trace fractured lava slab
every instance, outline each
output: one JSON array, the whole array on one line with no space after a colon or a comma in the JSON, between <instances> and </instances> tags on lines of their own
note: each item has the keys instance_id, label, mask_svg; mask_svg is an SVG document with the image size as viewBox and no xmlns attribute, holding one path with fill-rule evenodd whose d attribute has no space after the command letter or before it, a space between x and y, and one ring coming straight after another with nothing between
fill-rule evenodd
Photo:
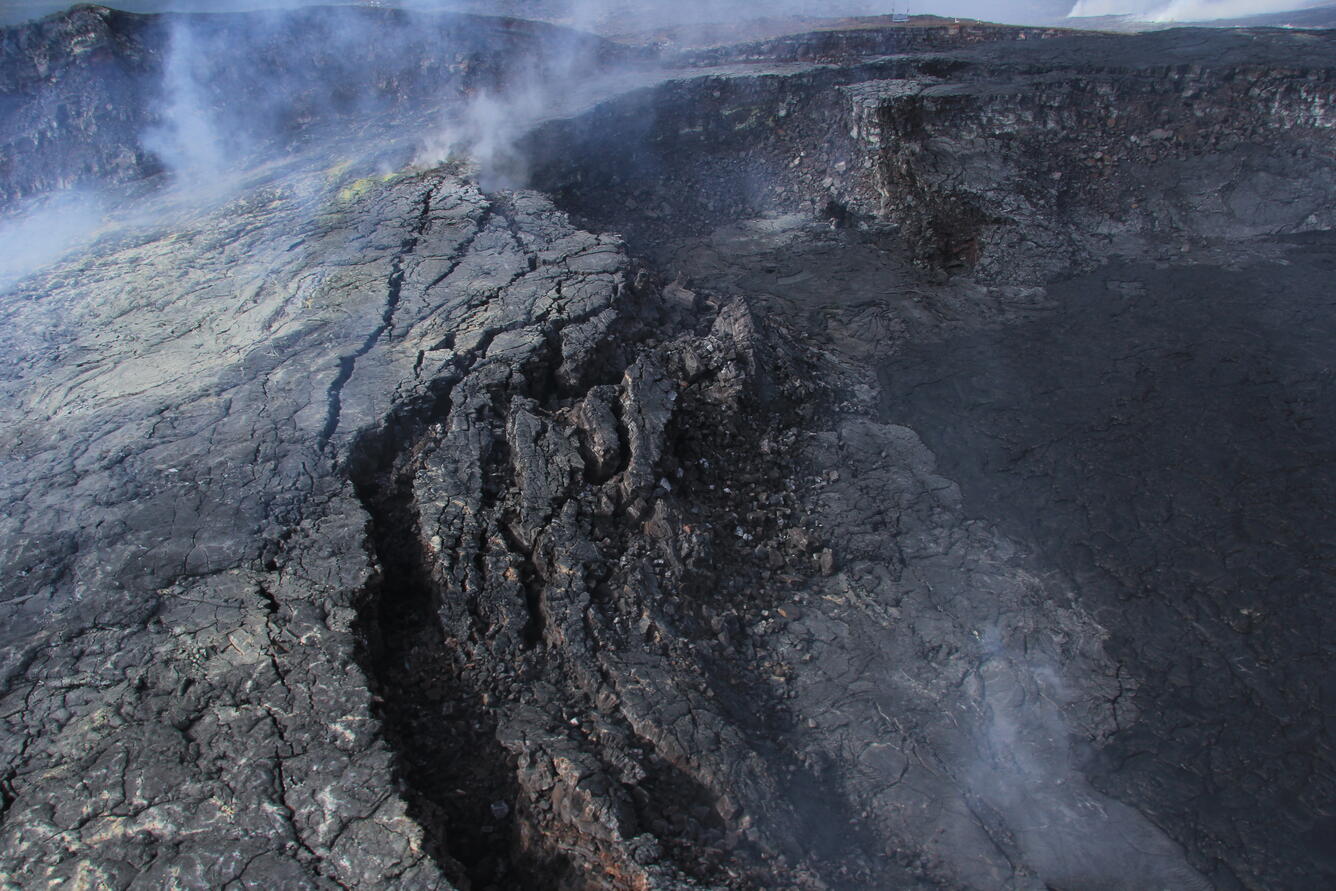
<instances>
[{"instance_id":1,"label":"fractured lava slab","mask_svg":"<svg viewBox=\"0 0 1336 891\"><path fill-rule=\"evenodd\" d=\"M79 876L95 884L170 880L210 887L234 880L349 883L392 875L427 884L436 873L390 781L390 758L372 714L366 678L354 663L356 612L377 582L365 515L349 478L332 467L358 433L381 423L395 405L432 397L452 379L494 366L516 372L555 341L574 354L591 347L625 261L615 241L577 231L537 195L498 204L467 183L447 176L407 176L361 198L314 205L287 194L262 194L33 281L6 300L5 455L6 624L4 646L7 687L5 872L25 884Z\"/></svg>"}]
</instances>

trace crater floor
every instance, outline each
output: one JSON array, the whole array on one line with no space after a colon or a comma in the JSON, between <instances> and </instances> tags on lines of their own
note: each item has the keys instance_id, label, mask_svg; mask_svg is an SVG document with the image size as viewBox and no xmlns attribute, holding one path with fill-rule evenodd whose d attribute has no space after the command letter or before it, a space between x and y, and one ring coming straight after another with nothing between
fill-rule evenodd
<instances>
[{"instance_id":1,"label":"crater floor","mask_svg":"<svg viewBox=\"0 0 1336 891\"><path fill-rule=\"evenodd\" d=\"M1011 888L1317 888L1333 884L1332 731L1333 277L1333 39L1322 33L1187 31L1121 37L921 20L904 29L874 22L660 54L512 21L365 9L209 19L135 17L91 7L2 33L7 138L23 162L0 170L6 202L78 180L118 203L78 248L9 284L0 302L0 699L0 883L7 887L736 889ZM147 96L187 68L163 41L197 26L195 46L238 45L255 63L191 82L222 127L263 106L262 157L202 199L181 189L144 129L165 112ZM470 108L473 161L441 160L442 108ZM273 22L335 39L341 53L308 52ZM516 91L534 69L555 93ZM348 23L386 38L363 52Z\"/></svg>"}]
</instances>

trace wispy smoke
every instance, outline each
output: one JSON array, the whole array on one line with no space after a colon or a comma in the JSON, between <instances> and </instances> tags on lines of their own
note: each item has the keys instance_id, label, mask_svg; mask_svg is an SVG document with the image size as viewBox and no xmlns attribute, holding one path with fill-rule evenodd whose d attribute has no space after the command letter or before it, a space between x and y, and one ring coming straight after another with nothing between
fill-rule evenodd
<instances>
[{"instance_id":1,"label":"wispy smoke","mask_svg":"<svg viewBox=\"0 0 1336 891\"><path fill-rule=\"evenodd\" d=\"M528 167L523 154L517 147L518 141L531 121L537 118L543 106L543 91L532 85L505 93L481 92L464 104L443 114L440 127L426 136L413 161L416 166L431 167L446 161L468 161L477 165L479 184L486 191L523 186L527 178Z\"/></svg>"},{"instance_id":2,"label":"wispy smoke","mask_svg":"<svg viewBox=\"0 0 1336 891\"><path fill-rule=\"evenodd\" d=\"M46 198L0 221L0 291L8 290L15 282L89 242L103 221L104 207L100 197L88 192L67 192Z\"/></svg>"},{"instance_id":3,"label":"wispy smoke","mask_svg":"<svg viewBox=\"0 0 1336 891\"><path fill-rule=\"evenodd\" d=\"M630 51L584 34L543 25L516 25L491 17L439 16L388 9L340 7L316 9L272 9L247 15L195 15L172 17L157 111L158 123L143 135L143 145L160 160L178 188L207 192L242 168L307 152L396 155L395 166L409 159L418 144L417 162L424 165L459 156L477 159L491 187L520 185L525 172L514 142L534 121L588 88L594 74L613 57Z\"/></svg>"},{"instance_id":4,"label":"wispy smoke","mask_svg":"<svg viewBox=\"0 0 1336 891\"><path fill-rule=\"evenodd\" d=\"M525 186L529 169L523 152L518 149L519 139L543 117L554 113L569 103L571 95L589 87L587 81L597 73L603 53L600 44L570 34L567 39L552 40L541 60L508 59L505 72L499 71L479 84L470 86L463 95L440 106L438 126L426 134L412 162L417 166L432 166L446 160L470 161L477 165L479 184L487 191Z\"/></svg>"},{"instance_id":5,"label":"wispy smoke","mask_svg":"<svg viewBox=\"0 0 1336 891\"><path fill-rule=\"evenodd\" d=\"M1074 735L1098 735L1100 719L1092 720L1081 695L1064 684L1056 653L1045 652L1044 642L1016 627L1005 630L994 625L980 636L980 667L972 684L979 754L964 775L972 802L970 825L981 825L993 844L1035 870L1049 887L1127 889L1172 888L1184 891L1208 891L1210 884L1187 863L1182 850L1139 812L1092 789L1078 768L1070 743ZM969 827L963 824L957 829L962 835Z\"/></svg>"},{"instance_id":6,"label":"wispy smoke","mask_svg":"<svg viewBox=\"0 0 1336 891\"><path fill-rule=\"evenodd\" d=\"M194 28L185 21L176 21L171 28L162 85L163 101L159 123L143 135L143 146L158 156L180 185L189 184L207 189L216 183L229 155L236 158L238 146L225 146L203 85L207 82L209 64L216 49L197 38Z\"/></svg>"},{"instance_id":7,"label":"wispy smoke","mask_svg":"<svg viewBox=\"0 0 1336 891\"><path fill-rule=\"evenodd\" d=\"M158 158L178 189L207 193L218 190L231 174L255 162L266 163L317 147L356 140L384 145L397 138L411 115L451 98L479 54L477 46L494 37L477 33L482 27L430 20L389 10L342 7L291 9L271 7L244 15L210 14L170 16L155 124L141 136L142 145Z\"/></svg>"},{"instance_id":8,"label":"wispy smoke","mask_svg":"<svg viewBox=\"0 0 1336 891\"><path fill-rule=\"evenodd\" d=\"M518 142L544 119L571 112L610 93L624 91L655 67L652 60L583 32L554 30L544 41L541 56L508 58L506 68L470 85L462 94L439 105L438 125L423 137L413 163L419 166L432 166L445 160L468 161L476 165L479 183L486 191L526 186L529 171L527 159ZM572 12L585 23L594 13L596 0L579 0L583 5Z\"/></svg>"}]
</instances>

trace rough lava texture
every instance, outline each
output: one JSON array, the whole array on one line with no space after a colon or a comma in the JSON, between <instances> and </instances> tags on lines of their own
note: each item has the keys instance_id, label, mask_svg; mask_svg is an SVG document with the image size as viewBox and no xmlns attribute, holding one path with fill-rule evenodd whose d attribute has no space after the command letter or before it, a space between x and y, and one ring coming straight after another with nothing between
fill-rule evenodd
<instances>
[{"instance_id":1,"label":"rough lava texture","mask_svg":"<svg viewBox=\"0 0 1336 891\"><path fill-rule=\"evenodd\" d=\"M1316 33L1178 31L1132 38L945 24L823 32L662 57L512 21L348 10L209 20L217 34L262 34L258 83L241 72L209 108L225 123L268 77L328 91L279 90L227 191L184 197L153 147L171 21L86 8L4 33L1 75L24 85L5 94L0 200L12 201L84 178L124 203L89 245L14 284L0 300L0 603L0 881L4 887L738 889L783 888L1316 888L1336 879L1331 736L1333 417L1332 38ZM571 46L540 80L635 63L623 86L576 110L496 99L511 139L496 156L530 188L499 188L486 163L407 163L444 108L525 78ZM336 34L349 17L382 38L355 82L330 73L348 62L307 49L275 57L273 35ZM94 110L70 123L49 110L81 98ZM405 31L444 37L390 53Z\"/></svg>"}]
</instances>

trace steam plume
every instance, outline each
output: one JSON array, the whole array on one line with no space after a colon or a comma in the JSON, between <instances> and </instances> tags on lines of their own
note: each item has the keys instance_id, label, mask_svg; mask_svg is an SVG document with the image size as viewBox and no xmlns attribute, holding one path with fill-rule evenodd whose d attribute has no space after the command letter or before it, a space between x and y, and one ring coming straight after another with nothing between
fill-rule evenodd
<instances>
[{"instance_id":1,"label":"steam plume","mask_svg":"<svg viewBox=\"0 0 1336 891\"><path fill-rule=\"evenodd\" d=\"M163 105L160 123L149 130L143 138L144 147L155 153L180 183L211 184L216 182L219 171L224 167L225 149L219 129L209 110L210 106L202 85L201 59L209 58L209 47L201 46L192 28L185 21L176 21L171 28L166 62L163 74Z\"/></svg>"},{"instance_id":2,"label":"steam plume","mask_svg":"<svg viewBox=\"0 0 1336 891\"><path fill-rule=\"evenodd\" d=\"M0 291L6 290L18 280L45 266L87 242L103 221L103 202L97 195L85 192L68 192L46 198L0 220Z\"/></svg>"}]
</instances>

